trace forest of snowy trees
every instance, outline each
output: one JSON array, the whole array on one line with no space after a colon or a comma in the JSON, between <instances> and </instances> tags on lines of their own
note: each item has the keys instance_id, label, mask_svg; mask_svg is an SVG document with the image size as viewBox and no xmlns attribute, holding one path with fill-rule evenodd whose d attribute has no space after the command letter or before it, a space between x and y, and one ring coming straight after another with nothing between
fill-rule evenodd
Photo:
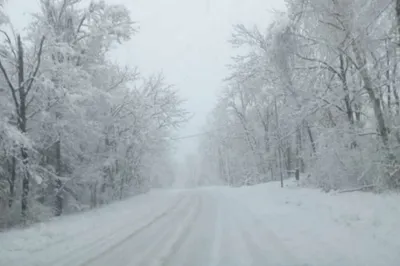
<instances>
[{"instance_id":1,"label":"forest of snowy trees","mask_svg":"<svg viewBox=\"0 0 400 266\"><path fill-rule=\"evenodd\" d=\"M103 1L59 0L40 0L40 12L33 14L31 22L24 32L15 32L5 11L3 1L0 17L0 35L2 40L0 47L0 228L42 219L97 206L147 189L162 174L164 183L171 179L170 144L168 140L172 131L186 121L188 116L182 106L183 102L173 87L166 83L162 75L144 77L135 69L120 66L108 58L109 52L117 45L130 39L138 30L125 6L107 4Z\"/></svg>"},{"instance_id":2,"label":"forest of snowy trees","mask_svg":"<svg viewBox=\"0 0 400 266\"><path fill-rule=\"evenodd\" d=\"M328 191L332 189L367 188L377 191L400 188L400 65L400 0L286 0L286 12L275 12L274 20L267 29L235 25L230 43L238 51L229 67L230 75L226 77L216 105L209 116L197 152L187 160L185 175L197 176L192 185L227 184L233 186L249 185L292 177L301 178L302 182ZM28 27L22 32L15 31L0 1L0 228L36 221L101 205L172 181L173 177L173 159L170 155L172 133L189 117L177 92L159 73L146 78L135 68L122 67L110 59L110 51L122 43L129 41L139 30L126 7L99 1L69 0L40 0L40 11L32 16Z\"/></svg>"},{"instance_id":3,"label":"forest of snowy trees","mask_svg":"<svg viewBox=\"0 0 400 266\"><path fill-rule=\"evenodd\" d=\"M273 22L268 29L236 25L230 43L239 50L230 67L231 74L225 80L226 85L220 95L217 105L209 116L205 131L210 133L202 137L200 148L201 157L199 162L206 171L201 174L204 178L210 171L218 174L225 183L236 186L252 184L291 177L302 178L304 182L327 190L368 187L377 189L398 188L400 179L400 70L398 65L400 58L400 1L386 0L286 0L287 12L277 12Z\"/></svg>"}]
</instances>

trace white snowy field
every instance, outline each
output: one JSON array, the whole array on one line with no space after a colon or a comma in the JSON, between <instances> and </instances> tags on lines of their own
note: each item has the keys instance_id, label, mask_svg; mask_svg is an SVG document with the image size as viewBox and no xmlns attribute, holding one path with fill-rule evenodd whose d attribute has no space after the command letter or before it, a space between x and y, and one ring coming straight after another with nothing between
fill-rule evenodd
<instances>
[{"instance_id":1,"label":"white snowy field","mask_svg":"<svg viewBox=\"0 0 400 266\"><path fill-rule=\"evenodd\" d=\"M252 187L238 188L215 187L184 190L154 190L149 193L93 211L57 219L22 230L14 230L0 234L0 265L14 266L136 266L158 265L173 266L245 266L250 265L261 266L305 266L357 266L393 266L400 266L400 196L391 194L379 195L358 192L339 194L326 194L317 190L292 186L281 189L277 182Z\"/></svg>"}]
</instances>

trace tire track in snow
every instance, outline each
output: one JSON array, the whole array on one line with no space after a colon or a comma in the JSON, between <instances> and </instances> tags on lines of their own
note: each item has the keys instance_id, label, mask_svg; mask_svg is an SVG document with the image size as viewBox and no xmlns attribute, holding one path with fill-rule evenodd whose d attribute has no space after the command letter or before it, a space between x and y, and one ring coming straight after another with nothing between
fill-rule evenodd
<instances>
[{"instance_id":1,"label":"tire track in snow","mask_svg":"<svg viewBox=\"0 0 400 266\"><path fill-rule=\"evenodd\" d=\"M243 239L245 240L249 248L249 252L256 253L254 249L263 251L268 255L267 260L263 263L259 262L260 259L254 254L257 259L254 265L258 265L263 266L269 263L272 265L281 265L290 266L297 265L305 266L314 265L309 258L305 258L300 255L295 256L291 251L289 246L285 245L283 241L279 238L279 234L268 228L268 221L262 218L253 211L247 206L238 200L230 197L228 200L233 203L236 209L242 211L242 215L231 211L232 214L236 213L235 218L238 222L238 228L242 228ZM343 252L342 249L327 242L322 239L317 238L315 239L320 246L324 247L323 250L328 250L332 253L336 253L339 260L332 262L335 265L344 265L350 261L350 265L359 265L356 260ZM246 230L246 228L251 228L251 230Z\"/></svg>"},{"instance_id":2,"label":"tire track in snow","mask_svg":"<svg viewBox=\"0 0 400 266\"><path fill-rule=\"evenodd\" d=\"M218 211L219 202L215 200L216 196L205 190L194 193L200 196L198 203L201 205L196 205L194 200L192 208L193 210L191 221L189 224L182 220L180 227L182 227L172 240L177 242L169 245L169 249L163 249L158 263L164 263L161 265L182 266L190 265L193 266L203 266L205 265L212 266L213 256L213 246L215 242L216 219ZM177 239L176 235L179 235L181 239ZM218 247L221 244L217 243Z\"/></svg>"},{"instance_id":3,"label":"tire track in snow","mask_svg":"<svg viewBox=\"0 0 400 266\"><path fill-rule=\"evenodd\" d=\"M217 266L219 262L219 255L221 251L222 227L222 223L221 218L222 220L221 213L222 209L220 200L216 199L217 205L218 203L217 210L215 219L214 234L214 240L212 244L211 256L210 260L210 266Z\"/></svg>"},{"instance_id":4,"label":"tire track in snow","mask_svg":"<svg viewBox=\"0 0 400 266\"><path fill-rule=\"evenodd\" d=\"M262 221L256 216L245 206L236 200L226 198L227 204L227 209L228 209L234 224L234 228L240 232L241 237L252 260L251 266L256 266L275 265L273 266L283 265L287 266L300 265L298 260L294 258L290 251L282 242L276 234L267 228L266 221Z\"/></svg>"},{"instance_id":5,"label":"tire track in snow","mask_svg":"<svg viewBox=\"0 0 400 266\"><path fill-rule=\"evenodd\" d=\"M189 220L178 235L178 237L173 243L169 250L168 254L163 256L161 260L160 266L176 266L172 264L171 265L171 261L175 255L176 255L179 250L179 248L183 245L189 234L189 233L193 228L195 224L195 222L198 218L200 213L201 213L203 206L203 202L201 198L201 196L197 196L197 200L196 207L189 219Z\"/></svg>"},{"instance_id":6,"label":"tire track in snow","mask_svg":"<svg viewBox=\"0 0 400 266\"><path fill-rule=\"evenodd\" d=\"M75 233L68 236L55 241L50 242L47 246L43 246L36 248L34 248L30 250L32 254L43 252L43 250L47 250L57 245L58 244L67 242L77 237L82 237L82 231L79 231ZM128 227L126 224L124 224L120 226L115 230L113 231L116 232L125 229ZM134 200L143 200L143 198L138 198L145 196L145 194L141 194L143 195L135 196L137 198ZM103 210L100 208L94 211L100 212ZM115 202L115 204L121 203L123 202ZM105 207L111 207L111 205L109 205ZM101 240L102 237L98 238ZM77 215L80 215L78 212ZM148 213L145 214L148 215ZM91 241L94 242L96 241Z\"/></svg>"},{"instance_id":7,"label":"tire track in snow","mask_svg":"<svg viewBox=\"0 0 400 266\"><path fill-rule=\"evenodd\" d=\"M115 266L140 265L152 265L152 261L156 259L155 255L158 254L175 235L175 228L179 225L179 221L185 220L185 217L190 216L192 203L191 199L177 208L176 208L170 212L165 217L131 237L113 249L109 250L97 257L80 265L80 266L103 265L107 266L111 264Z\"/></svg>"},{"instance_id":8,"label":"tire track in snow","mask_svg":"<svg viewBox=\"0 0 400 266\"><path fill-rule=\"evenodd\" d=\"M251 254L249 254L245 241L243 241L243 237L240 232L240 229L231 212L232 210L229 206L230 203L223 202L221 198L222 206L222 218L221 222L223 227L221 234L222 234L221 243L220 247L218 251L218 256L215 262L215 265L222 266L228 265L233 266L251 265Z\"/></svg>"},{"instance_id":9,"label":"tire track in snow","mask_svg":"<svg viewBox=\"0 0 400 266\"><path fill-rule=\"evenodd\" d=\"M45 265L52 266L73 266L77 265L82 266L99 256L116 248L134 236L152 225L167 215L174 210L178 208L187 197L183 196L178 199L172 206L154 216L154 215L146 222L147 217L140 217L138 218L145 221L144 225L139 226L138 228L128 234L128 236L123 237L122 240L117 240L123 232L133 226L131 224L127 224L121 227L114 231L110 234L104 235L91 241L87 243L82 247L75 248L71 250L59 257L49 262L37 264L39 266ZM88 261L87 257L89 252L96 252ZM83 264L82 261L86 261ZM99 255L102 251L103 253ZM116 238L116 242L114 242Z\"/></svg>"}]
</instances>

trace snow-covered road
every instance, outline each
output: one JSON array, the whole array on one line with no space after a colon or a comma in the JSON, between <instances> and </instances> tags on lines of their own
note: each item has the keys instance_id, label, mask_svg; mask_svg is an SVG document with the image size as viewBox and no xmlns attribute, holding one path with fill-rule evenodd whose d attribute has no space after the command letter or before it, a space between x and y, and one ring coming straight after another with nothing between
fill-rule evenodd
<instances>
[{"instance_id":1,"label":"snow-covered road","mask_svg":"<svg viewBox=\"0 0 400 266\"><path fill-rule=\"evenodd\" d=\"M283 265L288 266L313 265L317 266L400 265L400 196L380 196L358 193L335 195L324 194L316 190L296 188L279 189L277 182L269 184L246 188L203 188L187 190L155 190L149 193L87 213L68 216L22 230L15 230L0 234L0 265L15 266L151 266L155 265L174 266L269 266Z\"/></svg>"}]
</instances>

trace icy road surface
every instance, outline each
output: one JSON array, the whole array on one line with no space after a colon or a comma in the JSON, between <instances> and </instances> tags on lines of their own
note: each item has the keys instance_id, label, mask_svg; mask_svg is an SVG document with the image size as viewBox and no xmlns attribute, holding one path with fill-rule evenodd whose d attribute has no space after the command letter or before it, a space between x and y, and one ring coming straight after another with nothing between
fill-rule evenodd
<instances>
[{"instance_id":1,"label":"icy road surface","mask_svg":"<svg viewBox=\"0 0 400 266\"><path fill-rule=\"evenodd\" d=\"M400 265L400 197L396 195L375 195L363 193L325 194L316 190L291 187L280 189L278 183L243 188L204 188L188 190L155 190L149 193L90 212L64 217L22 230L15 230L0 234L0 266L149 266L158 265L169 266L303 266L307 265L324 266L396 266Z\"/></svg>"}]
</instances>

